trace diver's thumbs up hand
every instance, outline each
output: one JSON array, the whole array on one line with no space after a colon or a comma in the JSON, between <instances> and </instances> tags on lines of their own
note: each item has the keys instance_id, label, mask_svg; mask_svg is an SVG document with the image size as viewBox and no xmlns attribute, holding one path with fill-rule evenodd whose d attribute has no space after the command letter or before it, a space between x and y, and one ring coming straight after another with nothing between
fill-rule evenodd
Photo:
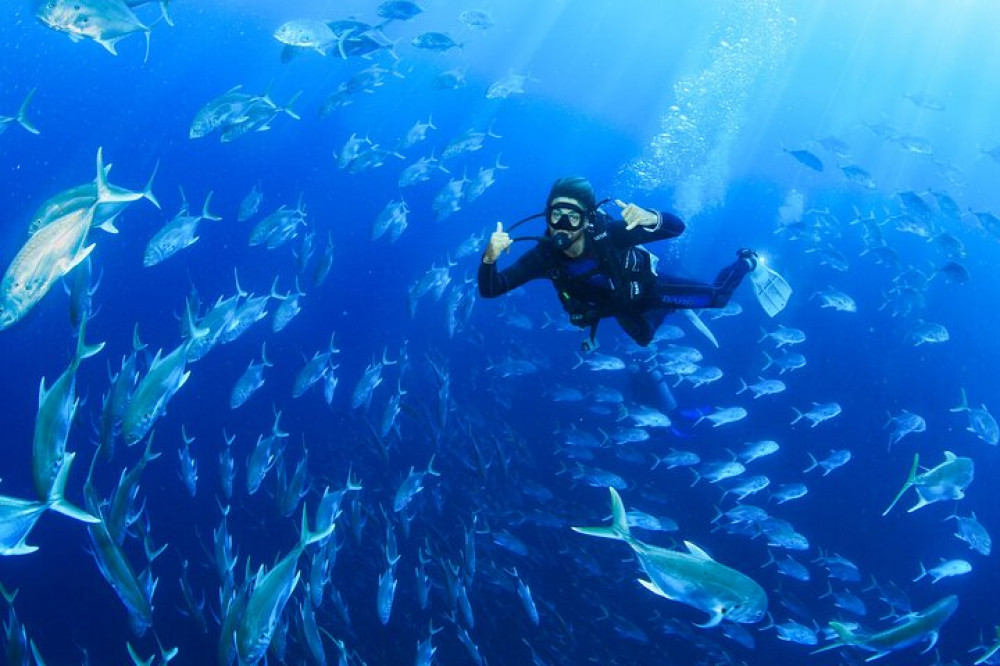
<instances>
[{"instance_id":1,"label":"diver's thumbs up hand","mask_svg":"<svg viewBox=\"0 0 1000 666\"><path fill-rule=\"evenodd\" d=\"M496 229L492 234L490 238L489 244L483 256L483 262L489 264L494 263L498 257L504 250L508 250L512 242L509 236L503 229L502 223L498 221Z\"/></svg>"},{"instance_id":2,"label":"diver's thumbs up hand","mask_svg":"<svg viewBox=\"0 0 1000 666\"><path fill-rule=\"evenodd\" d=\"M631 203L627 204L620 200L616 199L615 202L622 210L622 217L625 222L627 230L631 230L638 226L649 227L658 224L659 218L657 214L637 206Z\"/></svg>"}]
</instances>

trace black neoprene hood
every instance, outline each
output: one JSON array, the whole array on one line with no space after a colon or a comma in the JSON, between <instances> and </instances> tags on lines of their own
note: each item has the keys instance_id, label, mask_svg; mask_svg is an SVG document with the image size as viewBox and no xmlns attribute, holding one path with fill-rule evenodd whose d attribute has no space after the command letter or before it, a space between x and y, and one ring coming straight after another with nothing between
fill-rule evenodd
<instances>
[{"instance_id":1,"label":"black neoprene hood","mask_svg":"<svg viewBox=\"0 0 1000 666\"><path fill-rule=\"evenodd\" d=\"M554 199L562 197L571 198L579 202L586 211L592 211L596 206L596 195L590 181L583 177L576 176L561 178L555 181L550 190L546 203L546 207L550 207Z\"/></svg>"}]
</instances>

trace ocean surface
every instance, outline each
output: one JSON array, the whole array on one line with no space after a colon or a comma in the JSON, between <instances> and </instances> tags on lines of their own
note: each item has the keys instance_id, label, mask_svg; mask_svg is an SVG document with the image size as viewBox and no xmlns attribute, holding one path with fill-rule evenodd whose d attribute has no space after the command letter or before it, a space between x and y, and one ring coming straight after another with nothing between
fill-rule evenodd
<instances>
[{"instance_id":1,"label":"ocean surface","mask_svg":"<svg viewBox=\"0 0 1000 666\"><path fill-rule=\"evenodd\" d=\"M99 158L112 185L135 194L106 231L107 201L79 203L89 260L54 262L46 294L0 333L3 454L0 464L0 570L7 664L258 663L317 664L855 664L876 654L886 664L971 664L994 644L1000 574L983 536L999 528L997 422L1000 324L994 298L1000 263L1000 132L997 128L1000 6L990 2L522 0L455 2L184 0L127 7L118 0L43 3L9 0L0 9L0 262L9 267L27 252L33 218L70 188L95 183ZM727 310L699 313L717 347L679 313L667 318L659 341L640 349L611 320L600 324L598 352L585 354L550 285L538 280L496 300L479 298L475 276L491 231L542 211L552 181L571 174L588 177L598 195L680 215L688 227L679 238L651 244L661 274L710 281L740 248L753 248L793 286L789 305L772 320L762 310L747 279ZM723 566L675 575L691 587L748 576L766 592L766 617L699 628L726 599L676 590L665 599L635 582L650 577L632 551L644 544ZM40 391L71 370L67 438L54 447L57 466L74 453L64 497L99 523L60 514L39 479ZM108 401L115 385L132 401L167 356L180 364L148 427L131 446ZM221 301L243 306L255 296L266 315L193 360L188 333L219 335L205 317ZM609 485L656 530L633 526L629 543L583 535L570 527L610 525ZM154 265L143 265L155 233L183 213L196 218L211 195L192 242ZM103 350L74 360L81 315L70 294L89 264L93 296L83 340ZM283 43L275 35L286 22L305 20L331 30L322 49ZM230 406L233 387L265 346L264 384L239 407ZM277 331L274 317L299 289L301 311ZM785 390L757 397L741 386L780 378ZM713 464L745 462L737 477L711 481ZM300 539L303 509L310 534L335 524L332 535L309 545ZM836 416L816 423L796 415L834 402ZM945 452L974 467L974 479L952 476ZM423 158L428 167L418 182L400 184L402 173ZM750 461L748 443L771 440L778 450ZM238 212L256 185L263 200L246 220ZM120 531L110 544L98 535L117 509ZM885 514L915 464L917 485ZM955 611L929 620L923 611L944 599ZM376 222L399 202L395 228L378 230ZM676 450L697 454L697 464L670 466ZM221 458L228 449L235 468L230 494ZM512 233L539 236L545 225L536 219ZM721 423L716 410L735 407L746 416ZM533 243L524 241L498 261L504 267ZM15 287L5 277L2 309L11 309ZM133 496L120 496L126 469L136 484ZM911 512L919 493L941 500ZM18 528L35 551L18 552ZM699 367L719 370L699 386ZM65 11L55 28L38 19ZM316 355L311 388L302 372ZM212 131L191 130L209 115ZM804 483L794 500L778 494Z\"/></svg>"}]
</instances>

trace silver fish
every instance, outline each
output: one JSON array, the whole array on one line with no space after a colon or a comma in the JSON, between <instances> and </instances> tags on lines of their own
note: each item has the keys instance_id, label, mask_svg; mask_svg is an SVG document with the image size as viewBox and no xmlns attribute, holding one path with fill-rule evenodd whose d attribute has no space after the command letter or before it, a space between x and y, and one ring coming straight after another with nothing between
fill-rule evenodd
<instances>
[{"instance_id":1,"label":"silver fish","mask_svg":"<svg viewBox=\"0 0 1000 666\"><path fill-rule=\"evenodd\" d=\"M218 221L222 218L209 212L209 206L212 195L211 190L206 197L201 215L189 215L186 203L174 218L158 231L150 240L145 248L143 263L145 267L150 267L158 264L175 254L182 249L189 247L200 239L196 234L199 222L204 219Z\"/></svg>"},{"instance_id":2,"label":"silver fish","mask_svg":"<svg viewBox=\"0 0 1000 666\"><path fill-rule=\"evenodd\" d=\"M76 393L76 373L81 361L98 353L103 349L104 343L89 345L84 341L87 319L80 324L74 357L65 371L46 389L44 377L39 385L38 404L33 441L33 473L36 492L41 501L47 501L55 480L63 466L69 434L80 400Z\"/></svg>"},{"instance_id":3,"label":"silver fish","mask_svg":"<svg viewBox=\"0 0 1000 666\"><path fill-rule=\"evenodd\" d=\"M119 202L123 199L112 192L108 187L101 149L97 152L97 198L90 206L76 208L42 227L32 235L18 253L0 281L0 331L17 322L45 296L56 281L66 275L90 255L96 244L85 245L98 205L105 203Z\"/></svg>"},{"instance_id":4,"label":"silver fish","mask_svg":"<svg viewBox=\"0 0 1000 666\"><path fill-rule=\"evenodd\" d=\"M251 362L233 387L230 398L230 409L235 409L241 406L258 390L264 385L264 368L273 367L266 357L266 343L262 343L260 363Z\"/></svg>"},{"instance_id":5,"label":"silver fish","mask_svg":"<svg viewBox=\"0 0 1000 666\"><path fill-rule=\"evenodd\" d=\"M708 554L690 542L685 542L687 553L660 548L646 544L631 536L621 498L613 488L609 488L613 518L611 527L572 527L575 531L592 536L625 541L632 549L650 580L639 581L649 592L680 602L709 613L709 619L700 627L714 627L724 620L739 623L755 623L763 618L767 607L767 595L763 588L749 577L712 559Z\"/></svg>"},{"instance_id":6,"label":"silver fish","mask_svg":"<svg viewBox=\"0 0 1000 666\"><path fill-rule=\"evenodd\" d=\"M263 201L263 194L260 182L258 181L240 203L237 218L237 222L242 222L252 217L258 212Z\"/></svg>"},{"instance_id":7,"label":"silver fish","mask_svg":"<svg viewBox=\"0 0 1000 666\"><path fill-rule=\"evenodd\" d=\"M120 0L48 0L40 5L36 13L37 18L47 26L55 30L68 33L73 42L85 37L96 41L113 55L117 55L116 48L117 42L133 33L142 32L146 37L146 56L148 60L150 28L141 23L128 5Z\"/></svg>"},{"instance_id":8,"label":"silver fish","mask_svg":"<svg viewBox=\"0 0 1000 666\"><path fill-rule=\"evenodd\" d=\"M965 489L974 479L974 463L971 458L959 457L949 451L944 451L944 461L937 466L919 473L919 454L915 454L913 463L907 479L902 488L889 506L882 515L887 515L907 490L913 486L919 498L918 502L907 511L911 513L933 502L948 500L958 500L963 498Z\"/></svg>"},{"instance_id":9,"label":"silver fish","mask_svg":"<svg viewBox=\"0 0 1000 666\"><path fill-rule=\"evenodd\" d=\"M900 618L891 628L871 633L850 628L841 622L830 622L829 626L838 637L834 642L812 652L814 654L845 646L852 646L874 654L866 660L871 661L924 640L928 642L927 652L936 645L940 629L957 609L959 601L957 596L952 595L939 600L921 612L913 612Z\"/></svg>"},{"instance_id":10,"label":"silver fish","mask_svg":"<svg viewBox=\"0 0 1000 666\"><path fill-rule=\"evenodd\" d=\"M324 56L337 44L337 36L325 21L305 19L300 19L283 23L274 33L274 38L278 41L289 46L314 50Z\"/></svg>"},{"instance_id":11,"label":"silver fish","mask_svg":"<svg viewBox=\"0 0 1000 666\"><path fill-rule=\"evenodd\" d=\"M189 334L188 338L167 355L162 357L162 350L158 351L147 373L139 383L124 413L122 424L122 435L126 443L131 446L141 440L149 431L155 422L164 412L169 401L186 382L190 375L190 370L186 370L187 358L191 344L206 334L204 330L196 327L193 321L193 316L188 308L186 315Z\"/></svg>"},{"instance_id":12,"label":"silver fish","mask_svg":"<svg viewBox=\"0 0 1000 666\"><path fill-rule=\"evenodd\" d=\"M423 491L424 485L424 478L429 474L433 476L440 476L440 473L433 469L433 464L434 456L432 456L426 469L418 472L411 466L410 470L407 476L400 485L394 497L393 506L394 511L398 513L404 510L419 492Z\"/></svg>"},{"instance_id":13,"label":"silver fish","mask_svg":"<svg viewBox=\"0 0 1000 666\"><path fill-rule=\"evenodd\" d=\"M240 615L235 633L235 645L241 663L256 664L266 653L285 605L298 584L301 574L298 570L298 560L307 546L328 537L333 531L333 526L318 532L309 532L304 506L302 517L299 543L267 572L262 566L254 578L252 590Z\"/></svg>"},{"instance_id":14,"label":"silver fish","mask_svg":"<svg viewBox=\"0 0 1000 666\"><path fill-rule=\"evenodd\" d=\"M275 419L271 432L268 436L260 435L252 452L247 461L247 488L248 494L253 495L258 491L267 473L271 470L278 460L282 445L280 440L288 437L289 433L280 430L280 423L281 411L275 413Z\"/></svg>"}]
</instances>

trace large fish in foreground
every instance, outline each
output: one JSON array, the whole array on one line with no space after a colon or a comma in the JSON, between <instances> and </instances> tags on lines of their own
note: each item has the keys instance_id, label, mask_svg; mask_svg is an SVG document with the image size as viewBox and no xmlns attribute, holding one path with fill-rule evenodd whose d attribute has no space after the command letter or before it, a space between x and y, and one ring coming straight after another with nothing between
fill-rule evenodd
<instances>
[{"instance_id":1,"label":"large fish in foreground","mask_svg":"<svg viewBox=\"0 0 1000 666\"><path fill-rule=\"evenodd\" d=\"M152 191L152 187L158 168L158 162L146 185L142 191L136 192L117 186L107 180L107 187L112 200L99 202L96 181L72 187L62 191L45 201L34 213L29 226L29 235L33 235L41 228L79 209L87 209L98 203L90 228L99 228L110 234L117 234L118 230L115 224L116 219L131 203L140 199L146 199L159 209L159 203ZM108 164L104 168L105 180L110 173L112 165Z\"/></svg>"},{"instance_id":2,"label":"large fish in foreground","mask_svg":"<svg viewBox=\"0 0 1000 666\"><path fill-rule=\"evenodd\" d=\"M690 542L685 542L688 552L675 551L646 544L631 536L625 509L618 493L614 488L609 488L611 496L612 523L610 527L572 527L574 531L587 535L625 541L633 550L650 580L638 580L646 589L660 596L686 604L710 614L709 619L698 627L714 627L724 620L739 623L756 623L764 617L767 607L767 596L763 588L748 576L715 561L705 552Z\"/></svg>"},{"instance_id":3,"label":"large fish in foreground","mask_svg":"<svg viewBox=\"0 0 1000 666\"><path fill-rule=\"evenodd\" d=\"M84 245L97 208L100 204L116 202L119 198L109 188L103 163L102 152L99 148L97 155L96 201L87 208L77 208L42 227L30 237L9 266L0 283L0 330L8 327L20 320L46 295L55 282L67 274L88 256L96 244Z\"/></svg>"},{"instance_id":4,"label":"large fish in foreground","mask_svg":"<svg viewBox=\"0 0 1000 666\"><path fill-rule=\"evenodd\" d=\"M814 654L849 645L875 654L865 660L872 661L893 652L913 645L924 640L929 641L922 653L929 652L936 645L941 626L950 618L957 608L959 600L957 596L951 595L936 602L922 611L910 613L899 618L893 626L886 630L871 633L849 628L840 622L830 622L830 627L837 635L836 641L810 653Z\"/></svg>"},{"instance_id":5,"label":"large fish in foreground","mask_svg":"<svg viewBox=\"0 0 1000 666\"><path fill-rule=\"evenodd\" d=\"M103 342L96 345L87 345L84 339L88 320L84 319L80 326L75 354L67 369L46 389L44 376L39 387L38 409L33 439L33 470L36 492L41 500L46 501L64 464L69 434L80 400L76 393L76 372L81 361L100 352L104 346Z\"/></svg>"},{"instance_id":6,"label":"large fish in foreground","mask_svg":"<svg viewBox=\"0 0 1000 666\"><path fill-rule=\"evenodd\" d=\"M255 664L265 656L285 605L297 585L301 575L297 565L298 559L307 546L330 536L335 526L331 524L319 532L309 532L304 507L299 542L293 550L266 572L261 568L254 580L253 589L242 611L234 638L239 658L241 664Z\"/></svg>"},{"instance_id":7,"label":"large fish in foreground","mask_svg":"<svg viewBox=\"0 0 1000 666\"><path fill-rule=\"evenodd\" d=\"M39 20L47 26L57 31L68 33L72 41L79 41L86 37L97 42L113 55L117 55L116 46L117 42L131 34L139 32L146 33L146 55L148 59L150 28L142 23L127 4L121 0L50 0L39 6L36 14Z\"/></svg>"}]
</instances>

